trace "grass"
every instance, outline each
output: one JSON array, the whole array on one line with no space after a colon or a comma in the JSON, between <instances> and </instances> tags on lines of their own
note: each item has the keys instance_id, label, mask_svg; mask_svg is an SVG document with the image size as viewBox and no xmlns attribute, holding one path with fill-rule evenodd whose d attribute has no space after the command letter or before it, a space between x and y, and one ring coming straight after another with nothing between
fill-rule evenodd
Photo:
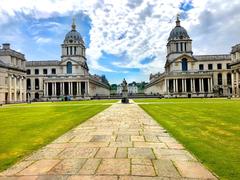
<instances>
[{"instance_id":1,"label":"grass","mask_svg":"<svg viewBox=\"0 0 240 180\"><path fill-rule=\"evenodd\" d=\"M113 103L117 100L100 100L96 101L65 102L53 103L50 102L46 103L21 104L15 105L7 105L0 108L0 171L4 170L16 162L20 159L29 154L33 151L47 144L66 132L81 123L98 113L110 106L111 105L107 103Z\"/></svg>"},{"instance_id":2,"label":"grass","mask_svg":"<svg viewBox=\"0 0 240 180\"><path fill-rule=\"evenodd\" d=\"M204 164L212 170L222 179L240 179L240 104L240 100L216 99L138 99L140 100L135 100L143 109L165 128L180 142L200 160Z\"/></svg>"}]
</instances>

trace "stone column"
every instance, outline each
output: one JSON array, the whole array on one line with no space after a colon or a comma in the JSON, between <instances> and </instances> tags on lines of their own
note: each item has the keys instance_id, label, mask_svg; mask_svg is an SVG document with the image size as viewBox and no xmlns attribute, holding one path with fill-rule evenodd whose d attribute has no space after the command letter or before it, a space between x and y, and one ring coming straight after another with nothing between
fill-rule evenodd
<instances>
[{"instance_id":1,"label":"stone column","mask_svg":"<svg viewBox=\"0 0 240 180\"><path fill-rule=\"evenodd\" d=\"M62 95L66 95L65 94L64 82L62 82Z\"/></svg>"},{"instance_id":2,"label":"stone column","mask_svg":"<svg viewBox=\"0 0 240 180\"><path fill-rule=\"evenodd\" d=\"M12 79L11 75L7 78L9 78L9 87L8 94L9 102L13 101L12 100L12 91L11 93L12 85Z\"/></svg>"},{"instance_id":3,"label":"stone column","mask_svg":"<svg viewBox=\"0 0 240 180\"><path fill-rule=\"evenodd\" d=\"M48 83L46 83L46 97L48 97Z\"/></svg>"},{"instance_id":4,"label":"stone column","mask_svg":"<svg viewBox=\"0 0 240 180\"><path fill-rule=\"evenodd\" d=\"M85 95L88 95L88 83L89 82L85 81Z\"/></svg>"},{"instance_id":5,"label":"stone column","mask_svg":"<svg viewBox=\"0 0 240 180\"><path fill-rule=\"evenodd\" d=\"M73 95L73 82L70 82L71 92L70 90L70 95Z\"/></svg>"},{"instance_id":6,"label":"stone column","mask_svg":"<svg viewBox=\"0 0 240 180\"><path fill-rule=\"evenodd\" d=\"M240 92L239 87L239 72L237 70L236 75L236 97L239 97L239 90Z\"/></svg>"},{"instance_id":7,"label":"stone column","mask_svg":"<svg viewBox=\"0 0 240 180\"><path fill-rule=\"evenodd\" d=\"M202 87L202 92L204 92L204 79L201 79Z\"/></svg>"},{"instance_id":8,"label":"stone column","mask_svg":"<svg viewBox=\"0 0 240 180\"><path fill-rule=\"evenodd\" d=\"M79 95L82 95L81 88L81 82L79 82Z\"/></svg>"},{"instance_id":9,"label":"stone column","mask_svg":"<svg viewBox=\"0 0 240 180\"><path fill-rule=\"evenodd\" d=\"M184 92L184 79L182 79L182 92Z\"/></svg>"},{"instance_id":10,"label":"stone column","mask_svg":"<svg viewBox=\"0 0 240 180\"><path fill-rule=\"evenodd\" d=\"M176 91L175 80L175 79L173 79L173 93L177 92Z\"/></svg>"},{"instance_id":11,"label":"stone column","mask_svg":"<svg viewBox=\"0 0 240 180\"><path fill-rule=\"evenodd\" d=\"M214 77L210 78L211 90L211 92L213 92L213 88L214 86L213 82L213 78Z\"/></svg>"},{"instance_id":12,"label":"stone column","mask_svg":"<svg viewBox=\"0 0 240 180\"><path fill-rule=\"evenodd\" d=\"M235 92L236 94L235 89L235 79L234 78L235 74L234 76L235 72L233 70L232 75L232 96L235 97Z\"/></svg>"},{"instance_id":13,"label":"stone column","mask_svg":"<svg viewBox=\"0 0 240 180\"><path fill-rule=\"evenodd\" d=\"M57 97L57 82L55 82L55 94Z\"/></svg>"},{"instance_id":14,"label":"stone column","mask_svg":"<svg viewBox=\"0 0 240 180\"><path fill-rule=\"evenodd\" d=\"M52 82L52 96L56 95L55 94L55 84L56 83Z\"/></svg>"},{"instance_id":15,"label":"stone column","mask_svg":"<svg viewBox=\"0 0 240 180\"><path fill-rule=\"evenodd\" d=\"M184 86L185 92L187 92L187 88L186 79L184 79Z\"/></svg>"},{"instance_id":16,"label":"stone column","mask_svg":"<svg viewBox=\"0 0 240 180\"><path fill-rule=\"evenodd\" d=\"M26 92L27 94L26 85L26 80L27 79L23 78L23 100L25 103L26 99Z\"/></svg>"},{"instance_id":17,"label":"stone column","mask_svg":"<svg viewBox=\"0 0 240 180\"><path fill-rule=\"evenodd\" d=\"M19 82L20 96L20 102L22 102L22 77L20 77Z\"/></svg>"},{"instance_id":18,"label":"stone column","mask_svg":"<svg viewBox=\"0 0 240 180\"><path fill-rule=\"evenodd\" d=\"M176 88L175 89L177 93L178 91L178 79L175 79L176 83Z\"/></svg>"},{"instance_id":19,"label":"stone column","mask_svg":"<svg viewBox=\"0 0 240 180\"><path fill-rule=\"evenodd\" d=\"M191 82L192 86L192 92L195 93L195 79L193 78Z\"/></svg>"},{"instance_id":20,"label":"stone column","mask_svg":"<svg viewBox=\"0 0 240 180\"><path fill-rule=\"evenodd\" d=\"M199 78L199 90L200 94L202 91L202 87L201 78Z\"/></svg>"},{"instance_id":21,"label":"stone column","mask_svg":"<svg viewBox=\"0 0 240 180\"><path fill-rule=\"evenodd\" d=\"M165 88L165 92L167 95L167 79L164 79Z\"/></svg>"},{"instance_id":22,"label":"stone column","mask_svg":"<svg viewBox=\"0 0 240 180\"><path fill-rule=\"evenodd\" d=\"M68 83L68 94L69 96L71 91L70 82L68 82Z\"/></svg>"},{"instance_id":23,"label":"stone column","mask_svg":"<svg viewBox=\"0 0 240 180\"><path fill-rule=\"evenodd\" d=\"M208 81L208 93L212 92L211 91L211 80L210 79L212 78L209 78Z\"/></svg>"},{"instance_id":24,"label":"stone column","mask_svg":"<svg viewBox=\"0 0 240 180\"><path fill-rule=\"evenodd\" d=\"M17 91L16 82L17 78L15 76L14 78L14 102L18 101L17 100Z\"/></svg>"},{"instance_id":25,"label":"stone column","mask_svg":"<svg viewBox=\"0 0 240 180\"><path fill-rule=\"evenodd\" d=\"M78 97L79 93L79 82L76 82L77 93L76 94Z\"/></svg>"}]
</instances>

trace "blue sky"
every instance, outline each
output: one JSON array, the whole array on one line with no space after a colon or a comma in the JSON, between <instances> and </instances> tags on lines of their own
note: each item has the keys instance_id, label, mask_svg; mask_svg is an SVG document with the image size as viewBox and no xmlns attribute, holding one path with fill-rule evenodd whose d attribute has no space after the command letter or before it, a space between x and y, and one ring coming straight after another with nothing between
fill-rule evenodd
<instances>
[{"instance_id":1,"label":"blue sky","mask_svg":"<svg viewBox=\"0 0 240 180\"><path fill-rule=\"evenodd\" d=\"M25 54L27 60L60 60L61 52L61 46L65 35L71 28L72 16L76 17L77 30L81 33L87 48L88 65L92 74L106 75L110 83L120 83L124 77L129 81L148 81L150 73L164 72L167 39L171 30L175 25L175 18L177 13L180 13L182 22L181 23L187 30L190 36L193 40L193 48L194 54L216 54L229 53L233 45L240 42L240 3L236 0L231 1L231 4L222 0L171 0L167 1L161 0L91 0L87 1L79 0L22 0L20 4L17 0L1 0L0 15L0 43L10 42L12 48L20 51Z\"/></svg>"}]
</instances>

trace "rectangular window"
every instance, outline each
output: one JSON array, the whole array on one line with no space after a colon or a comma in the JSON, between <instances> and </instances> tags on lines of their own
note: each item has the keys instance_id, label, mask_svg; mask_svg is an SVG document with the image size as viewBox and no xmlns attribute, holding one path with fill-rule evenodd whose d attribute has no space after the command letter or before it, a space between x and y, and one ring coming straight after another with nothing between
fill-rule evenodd
<instances>
[{"instance_id":1,"label":"rectangular window","mask_svg":"<svg viewBox=\"0 0 240 180\"><path fill-rule=\"evenodd\" d=\"M181 53L183 50L183 43L181 42L180 44L181 48Z\"/></svg>"},{"instance_id":2,"label":"rectangular window","mask_svg":"<svg viewBox=\"0 0 240 180\"><path fill-rule=\"evenodd\" d=\"M54 67L52 70L52 74L56 74L56 69Z\"/></svg>"},{"instance_id":3,"label":"rectangular window","mask_svg":"<svg viewBox=\"0 0 240 180\"><path fill-rule=\"evenodd\" d=\"M78 48L74 47L74 55L78 54L77 53L77 49Z\"/></svg>"},{"instance_id":4,"label":"rectangular window","mask_svg":"<svg viewBox=\"0 0 240 180\"><path fill-rule=\"evenodd\" d=\"M27 69L27 74L30 75L31 74L31 70L29 69Z\"/></svg>"},{"instance_id":5,"label":"rectangular window","mask_svg":"<svg viewBox=\"0 0 240 180\"><path fill-rule=\"evenodd\" d=\"M199 64L199 70L204 70L204 65L203 64Z\"/></svg>"},{"instance_id":6,"label":"rectangular window","mask_svg":"<svg viewBox=\"0 0 240 180\"><path fill-rule=\"evenodd\" d=\"M212 70L213 68L213 64L208 64L208 70Z\"/></svg>"},{"instance_id":7,"label":"rectangular window","mask_svg":"<svg viewBox=\"0 0 240 180\"><path fill-rule=\"evenodd\" d=\"M185 51L187 51L187 43L183 43L185 44Z\"/></svg>"},{"instance_id":8,"label":"rectangular window","mask_svg":"<svg viewBox=\"0 0 240 180\"><path fill-rule=\"evenodd\" d=\"M226 66L227 69L231 69L230 63L227 63Z\"/></svg>"},{"instance_id":9,"label":"rectangular window","mask_svg":"<svg viewBox=\"0 0 240 180\"><path fill-rule=\"evenodd\" d=\"M35 69L35 73L36 75L39 74L39 69Z\"/></svg>"},{"instance_id":10,"label":"rectangular window","mask_svg":"<svg viewBox=\"0 0 240 180\"><path fill-rule=\"evenodd\" d=\"M43 69L43 74L48 74L48 73L47 69Z\"/></svg>"},{"instance_id":11,"label":"rectangular window","mask_svg":"<svg viewBox=\"0 0 240 180\"><path fill-rule=\"evenodd\" d=\"M222 69L222 64L218 63L220 64L217 64L217 69Z\"/></svg>"}]
</instances>

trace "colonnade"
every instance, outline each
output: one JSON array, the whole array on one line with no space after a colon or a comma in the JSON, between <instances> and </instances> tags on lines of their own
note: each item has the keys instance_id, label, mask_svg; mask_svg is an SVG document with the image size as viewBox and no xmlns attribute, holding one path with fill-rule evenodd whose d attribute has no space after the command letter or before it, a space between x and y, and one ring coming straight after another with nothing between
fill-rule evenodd
<instances>
[{"instance_id":1,"label":"colonnade","mask_svg":"<svg viewBox=\"0 0 240 180\"><path fill-rule=\"evenodd\" d=\"M213 83L212 78L174 78L172 79L165 79L165 85L166 89L165 89L167 93L180 93L178 92L185 93L189 92L194 93L212 93L213 91ZM207 85L206 83L207 80Z\"/></svg>"},{"instance_id":2,"label":"colonnade","mask_svg":"<svg viewBox=\"0 0 240 180\"><path fill-rule=\"evenodd\" d=\"M54 96L64 96L68 95L73 96L81 96L88 95L89 91L89 82L87 81L67 81L65 82L44 82L44 95L45 97Z\"/></svg>"},{"instance_id":3,"label":"colonnade","mask_svg":"<svg viewBox=\"0 0 240 180\"><path fill-rule=\"evenodd\" d=\"M21 102L26 100L26 89L25 91L26 83L26 79L22 76L9 75L8 78L8 84L7 101L10 102Z\"/></svg>"}]
</instances>

